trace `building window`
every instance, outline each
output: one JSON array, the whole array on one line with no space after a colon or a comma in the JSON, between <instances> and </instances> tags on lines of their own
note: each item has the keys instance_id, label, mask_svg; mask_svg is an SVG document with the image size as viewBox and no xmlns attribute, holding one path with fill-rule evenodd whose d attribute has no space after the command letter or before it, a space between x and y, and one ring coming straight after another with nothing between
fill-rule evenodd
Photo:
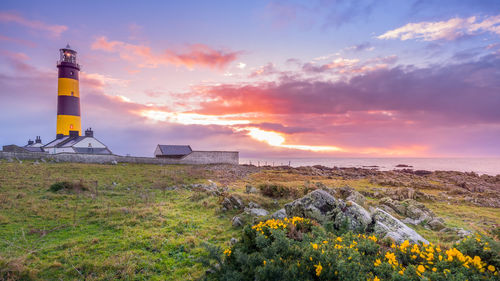
<instances>
[{"instance_id":1,"label":"building window","mask_svg":"<svg viewBox=\"0 0 500 281\"><path fill-rule=\"evenodd\" d=\"M74 96L74 92L72 90L71 95L72 96Z\"/></svg>"}]
</instances>

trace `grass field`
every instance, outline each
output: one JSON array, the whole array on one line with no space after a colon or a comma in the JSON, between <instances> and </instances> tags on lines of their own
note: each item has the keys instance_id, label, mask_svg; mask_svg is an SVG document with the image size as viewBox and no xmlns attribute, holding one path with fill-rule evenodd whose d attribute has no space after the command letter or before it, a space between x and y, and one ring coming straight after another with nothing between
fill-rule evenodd
<instances>
[{"instance_id":1,"label":"grass field","mask_svg":"<svg viewBox=\"0 0 500 281\"><path fill-rule=\"evenodd\" d=\"M26 161L22 164L1 164L0 170L0 261L2 270L9 268L29 277L55 280L84 279L91 280L130 279L175 280L183 279L192 280L204 273L204 269L195 261L200 252L202 241L218 244L225 244L235 232L230 226L230 218L216 213L218 197L192 198L194 193L186 190L169 191L164 189L169 185L204 181L192 173L194 168L187 166L123 165L57 164L34 165ZM49 192L50 185L59 181L81 181L90 190L82 192Z\"/></svg>"},{"instance_id":2,"label":"grass field","mask_svg":"<svg viewBox=\"0 0 500 281\"><path fill-rule=\"evenodd\" d=\"M224 182L229 188L229 192L238 194L247 202L256 201L271 212L292 199L273 199L256 194L244 194L245 185L273 182L300 187L319 181L330 186L350 185L359 190L366 190L376 186L370 184L365 180L324 179L312 176L294 175L284 172L263 170L240 177L203 166L167 166L132 164L107 165L64 163L41 163L36 165L29 161L10 163L3 161L0 165L0 277L10 275L13 279L70 280L110 280L114 279L133 280L194 280L202 276L206 270L197 261L204 251L202 243L206 242L226 247L231 237L238 237L240 230L231 227L231 218L235 212L220 213L219 197L181 188L172 190L168 187L191 183ZM451 206L444 203L433 203L428 205L451 226L484 231L491 224L500 224L500 209L463 206ZM54 192L50 191L51 184L67 180L83 188ZM442 239L440 235L424 229L417 229L430 240L438 242Z\"/></svg>"}]
</instances>

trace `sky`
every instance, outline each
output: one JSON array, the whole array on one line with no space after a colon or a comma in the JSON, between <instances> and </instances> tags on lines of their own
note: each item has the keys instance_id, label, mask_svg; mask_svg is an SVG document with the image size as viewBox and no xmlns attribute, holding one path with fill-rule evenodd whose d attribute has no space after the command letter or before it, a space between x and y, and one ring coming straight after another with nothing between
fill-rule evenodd
<instances>
[{"instance_id":1,"label":"sky","mask_svg":"<svg viewBox=\"0 0 500 281\"><path fill-rule=\"evenodd\" d=\"M92 127L95 136L116 154L125 155L152 156L157 144L189 144L195 150L237 150L244 157L500 157L500 1L404 0L206 1L19 1L3 0L0 4L0 145L23 144L39 135L45 144L56 137L57 61L60 49L68 44L79 53L77 59L82 68L80 82L82 129Z\"/></svg>"}]
</instances>

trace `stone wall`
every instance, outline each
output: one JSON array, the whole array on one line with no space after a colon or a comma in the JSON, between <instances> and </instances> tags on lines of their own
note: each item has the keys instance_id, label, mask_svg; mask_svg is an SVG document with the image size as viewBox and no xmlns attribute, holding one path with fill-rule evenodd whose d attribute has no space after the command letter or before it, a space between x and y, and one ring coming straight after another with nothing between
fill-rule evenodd
<instances>
[{"instance_id":1,"label":"stone wall","mask_svg":"<svg viewBox=\"0 0 500 281\"><path fill-rule=\"evenodd\" d=\"M72 162L83 163L101 163L99 164L110 163L114 161L121 163L131 163L154 164L232 164L236 165L239 164L239 152L223 151L195 151L183 158L179 159L158 158L110 155L81 154L71 153L60 153L56 154L40 153L26 153L6 152L0 151L0 159L38 160L44 159L48 161Z\"/></svg>"},{"instance_id":2,"label":"stone wall","mask_svg":"<svg viewBox=\"0 0 500 281\"><path fill-rule=\"evenodd\" d=\"M220 163L239 164L239 152L221 151L194 151L180 160L188 164L201 164Z\"/></svg>"}]
</instances>

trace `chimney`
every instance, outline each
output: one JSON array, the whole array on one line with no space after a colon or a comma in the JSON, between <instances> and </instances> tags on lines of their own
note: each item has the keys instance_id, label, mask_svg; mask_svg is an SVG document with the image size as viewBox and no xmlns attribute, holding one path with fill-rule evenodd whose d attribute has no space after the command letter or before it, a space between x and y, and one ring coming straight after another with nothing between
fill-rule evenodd
<instances>
[{"instance_id":1,"label":"chimney","mask_svg":"<svg viewBox=\"0 0 500 281\"><path fill-rule=\"evenodd\" d=\"M28 141L28 145L33 145L34 144L34 140L33 142L30 138Z\"/></svg>"},{"instance_id":2,"label":"chimney","mask_svg":"<svg viewBox=\"0 0 500 281\"><path fill-rule=\"evenodd\" d=\"M40 136L37 136L35 140L35 143L40 144L42 143Z\"/></svg>"},{"instance_id":3,"label":"chimney","mask_svg":"<svg viewBox=\"0 0 500 281\"><path fill-rule=\"evenodd\" d=\"M69 135L71 138L78 137L79 135L79 131L75 131L71 130L69 131Z\"/></svg>"},{"instance_id":4,"label":"chimney","mask_svg":"<svg viewBox=\"0 0 500 281\"><path fill-rule=\"evenodd\" d=\"M95 136L93 134L93 132L91 128L87 128L89 129L86 129L85 134L86 137L91 137Z\"/></svg>"}]
</instances>

